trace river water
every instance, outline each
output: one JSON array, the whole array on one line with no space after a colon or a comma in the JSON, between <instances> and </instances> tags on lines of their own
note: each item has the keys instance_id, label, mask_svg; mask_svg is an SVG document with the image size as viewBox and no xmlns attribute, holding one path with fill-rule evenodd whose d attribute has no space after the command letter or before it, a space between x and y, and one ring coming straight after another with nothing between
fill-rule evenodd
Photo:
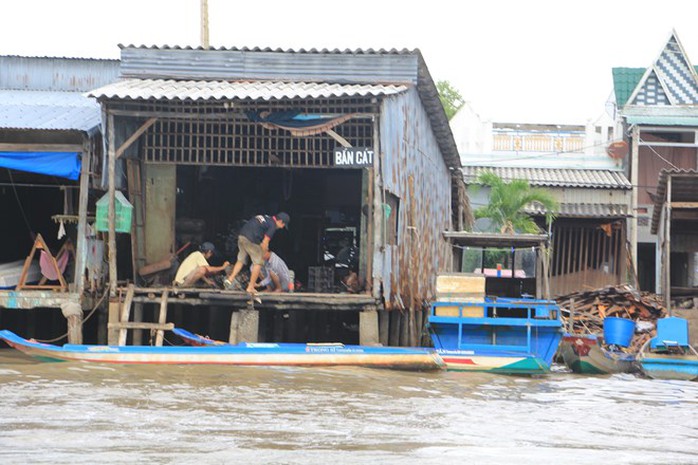
<instances>
[{"instance_id":1,"label":"river water","mask_svg":"<svg viewBox=\"0 0 698 465\"><path fill-rule=\"evenodd\" d=\"M561 371L539 378L449 372L414 373L352 368L261 368L162 366L118 366L76 363L36 363L18 352L0 349L0 463L5 464L305 464L519 464L698 464L698 383L647 380L630 375L585 377Z\"/></svg>"}]
</instances>

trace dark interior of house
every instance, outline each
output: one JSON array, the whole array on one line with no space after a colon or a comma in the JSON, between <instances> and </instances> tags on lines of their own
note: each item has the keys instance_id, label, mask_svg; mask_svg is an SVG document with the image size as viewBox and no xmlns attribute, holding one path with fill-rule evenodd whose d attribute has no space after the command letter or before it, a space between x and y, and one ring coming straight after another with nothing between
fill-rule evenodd
<instances>
[{"instance_id":1,"label":"dark interior of house","mask_svg":"<svg viewBox=\"0 0 698 465\"><path fill-rule=\"evenodd\" d=\"M361 171L323 169L177 166L176 249L188 243L195 246L205 241L213 241L219 253L212 259L213 265L227 260L234 263L237 255L237 234L244 222L258 214L273 215L281 211L288 212L291 218L289 229L276 232L269 247L285 261L303 290L315 292L334 292L333 287L342 284L333 279L329 282L323 282L316 267L334 268L336 255L344 246L359 245L361 205Z\"/></svg>"}]
</instances>

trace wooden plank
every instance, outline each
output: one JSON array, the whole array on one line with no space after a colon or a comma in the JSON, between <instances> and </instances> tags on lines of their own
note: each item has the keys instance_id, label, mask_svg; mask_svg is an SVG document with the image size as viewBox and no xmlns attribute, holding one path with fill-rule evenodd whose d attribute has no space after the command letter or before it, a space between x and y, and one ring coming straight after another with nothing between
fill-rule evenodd
<instances>
[{"instance_id":1,"label":"wooden plank","mask_svg":"<svg viewBox=\"0 0 698 465\"><path fill-rule=\"evenodd\" d=\"M0 151L17 152L82 152L83 148L82 144L36 144L14 143L0 143Z\"/></svg>"},{"instance_id":2,"label":"wooden plank","mask_svg":"<svg viewBox=\"0 0 698 465\"><path fill-rule=\"evenodd\" d=\"M160 331L169 330L175 329L174 323L167 323L161 324L149 322L128 322L124 323L118 322L120 323L109 323L108 326L109 329L119 329L120 332L125 331L129 329L152 329Z\"/></svg>"},{"instance_id":3,"label":"wooden plank","mask_svg":"<svg viewBox=\"0 0 698 465\"><path fill-rule=\"evenodd\" d=\"M119 321L120 324L124 324L128 322L130 317L131 307L133 299L134 293L134 285L130 284L128 287L126 296L123 304L121 309ZM118 346L122 346L126 345L127 335L126 327L122 327L119 332Z\"/></svg>"},{"instance_id":4,"label":"wooden plank","mask_svg":"<svg viewBox=\"0 0 698 465\"><path fill-rule=\"evenodd\" d=\"M150 118L142 125L116 150L115 155L116 159L120 158L123 153L149 128L157 121L157 118Z\"/></svg>"},{"instance_id":5,"label":"wooden plank","mask_svg":"<svg viewBox=\"0 0 698 465\"><path fill-rule=\"evenodd\" d=\"M168 289L162 292L159 316L158 321L159 325L163 325L167 322L168 293ZM159 328L156 334L155 346L162 346L164 338L164 331Z\"/></svg>"}]
</instances>

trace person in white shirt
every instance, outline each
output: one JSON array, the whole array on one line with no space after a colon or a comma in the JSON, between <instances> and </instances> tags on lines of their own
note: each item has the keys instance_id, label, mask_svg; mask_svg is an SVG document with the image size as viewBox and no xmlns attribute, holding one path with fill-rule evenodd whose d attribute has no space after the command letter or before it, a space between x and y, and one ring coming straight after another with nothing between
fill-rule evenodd
<instances>
[{"instance_id":1,"label":"person in white shirt","mask_svg":"<svg viewBox=\"0 0 698 465\"><path fill-rule=\"evenodd\" d=\"M268 251L263 254L264 263L260 274L263 279L256 287L266 288L268 292L290 292L293 285L288 267L284 261L277 255L274 252Z\"/></svg>"}]
</instances>

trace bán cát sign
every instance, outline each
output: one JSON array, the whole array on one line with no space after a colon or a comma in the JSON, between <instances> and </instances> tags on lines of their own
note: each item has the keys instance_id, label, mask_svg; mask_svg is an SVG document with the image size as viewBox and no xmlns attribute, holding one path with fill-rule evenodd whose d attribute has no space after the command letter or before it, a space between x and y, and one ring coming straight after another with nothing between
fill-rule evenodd
<instances>
[{"instance_id":1,"label":"b\u00e1n c\u00e1t sign","mask_svg":"<svg viewBox=\"0 0 698 465\"><path fill-rule=\"evenodd\" d=\"M373 167L373 162L374 152L372 148L366 147L340 147L335 149L334 154L334 163L335 167L348 168L352 168Z\"/></svg>"}]
</instances>

